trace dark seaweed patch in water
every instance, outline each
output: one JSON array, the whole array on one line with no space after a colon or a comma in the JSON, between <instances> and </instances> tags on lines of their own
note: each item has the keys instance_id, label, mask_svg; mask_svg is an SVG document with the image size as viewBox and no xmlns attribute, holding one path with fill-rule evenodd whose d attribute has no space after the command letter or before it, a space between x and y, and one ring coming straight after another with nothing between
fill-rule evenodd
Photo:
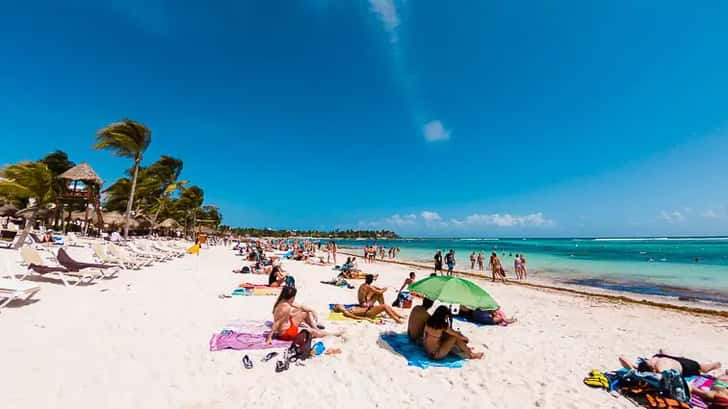
<instances>
[{"instance_id":1,"label":"dark seaweed patch in water","mask_svg":"<svg viewBox=\"0 0 728 409\"><path fill-rule=\"evenodd\" d=\"M666 286L660 286L648 283L632 282L616 282L592 278L578 278L562 281L566 284L579 285L600 288L615 291L626 292L649 295L675 297L681 300L691 301L700 300L728 304L728 294L687 289L683 288Z\"/></svg>"}]
</instances>

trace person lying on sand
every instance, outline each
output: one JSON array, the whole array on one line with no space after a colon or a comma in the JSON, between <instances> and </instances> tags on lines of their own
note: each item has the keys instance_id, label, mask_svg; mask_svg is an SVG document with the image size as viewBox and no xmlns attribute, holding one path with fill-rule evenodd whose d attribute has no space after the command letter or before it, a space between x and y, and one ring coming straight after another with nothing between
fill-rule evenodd
<instances>
[{"instance_id":1,"label":"person lying on sand","mask_svg":"<svg viewBox=\"0 0 728 409\"><path fill-rule=\"evenodd\" d=\"M458 316L462 317L472 322L487 325L508 325L517 322L517 318L507 318L501 309L495 310L484 310L476 309L474 310L462 305L461 304Z\"/></svg>"},{"instance_id":2,"label":"person lying on sand","mask_svg":"<svg viewBox=\"0 0 728 409\"><path fill-rule=\"evenodd\" d=\"M689 386L691 394L697 395L705 401L713 404L719 407L728 407L728 370L721 375L715 377L716 379L712 386L707 390L700 389L691 384Z\"/></svg>"},{"instance_id":3,"label":"person lying on sand","mask_svg":"<svg viewBox=\"0 0 728 409\"><path fill-rule=\"evenodd\" d=\"M451 325L452 317L449 308L441 304L427 321L424 329L423 342L424 348L432 360L441 360L452 352L456 352L468 359L480 359L484 356L484 352L474 352L468 345L469 339L459 332L452 329Z\"/></svg>"},{"instance_id":4,"label":"person lying on sand","mask_svg":"<svg viewBox=\"0 0 728 409\"><path fill-rule=\"evenodd\" d=\"M334 279L327 281L320 281L320 283L329 285L333 285L339 287L344 287L350 289L354 289L355 287L347 282L345 279L341 278L334 278Z\"/></svg>"},{"instance_id":5,"label":"person lying on sand","mask_svg":"<svg viewBox=\"0 0 728 409\"><path fill-rule=\"evenodd\" d=\"M365 277L365 282L359 287L358 292L358 304L365 307L372 306L376 303L385 304L383 293L386 291L386 288L380 288L372 285L375 277L371 274L367 274Z\"/></svg>"},{"instance_id":6,"label":"person lying on sand","mask_svg":"<svg viewBox=\"0 0 728 409\"><path fill-rule=\"evenodd\" d=\"M269 265L267 266L262 264L258 262L256 262L252 267L251 265L251 270L253 274L269 274L273 271L273 266Z\"/></svg>"},{"instance_id":7,"label":"person lying on sand","mask_svg":"<svg viewBox=\"0 0 728 409\"><path fill-rule=\"evenodd\" d=\"M355 306L347 308L342 304L336 304L333 311L341 313L346 317L358 320L365 319L371 319L376 318L380 313L384 312L398 323L403 323L403 317L396 313L396 311L388 305L384 304L375 306L367 307Z\"/></svg>"},{"instance_id":8,"label":"person lying on sand","mask_svg":"<svg viewBox=\"0 0 728 409\"><path fill-rule=\"evenodd\" d=\"M632 364L623 356L619 356L619 361L622 366L627 369L636 369L641 372L653 372L660 373L667 370L674 369L680 372L683 377L697 376L704 373L720 368L721 364L719 362L702 364L694 360L682 357L678 357L664 354L661 349L659 353L648 359L644 358L638 358L636 366Z\"/></svg>"},{"instance_id":9,"label":"person lying on sand","mask_svg":"<svg viewBox=\"0 0 728 409\"><path fill-rule=\"evenodd\" d=\"M298 291L293 287L283 287L273 309L273 324L266 341L270 344L273 338L283 340L292 341L299 334L299 327L302 323L306 325L314 338L321 338L332 335L337 336L342 336L342 333L332 333L324 332L324 326L318 324L318 318L314 310L302 305L295 304L295 297Z\"/></svg>"},{"instance_id":10,"label":"person lying on sand","mask_svg":"<svg viewBox=\"0 0 728 409\"><path fill-rule=\"evenodd\" d=\"M433 305L435 301L423 297L422 304L414 307L412 309L409 316L408 327L408 337L415 343L421 344L423 338L425 325L431 316L428 311Z\"/></svg>"}]
</instances>

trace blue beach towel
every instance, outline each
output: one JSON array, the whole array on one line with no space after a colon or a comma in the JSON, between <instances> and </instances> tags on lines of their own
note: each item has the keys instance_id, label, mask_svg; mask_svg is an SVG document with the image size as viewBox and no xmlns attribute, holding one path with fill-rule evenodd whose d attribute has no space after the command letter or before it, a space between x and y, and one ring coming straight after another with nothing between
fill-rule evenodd
<instances>
[{"instance_id":1,"label":"blue beach towel","mask_svg":"<svg viewBox=\"0 0 728 409\"><path fill-rule=\"evenodd\" d=\"M451 354L441 360L435 361L428 357L422 347L411 342L407 334L385 333L379 337L385 342L396 352L402 355L408 361L408 365L425 369L429 367L461 368L463 366L465 359Z\"/></svg>"}]
</instances>

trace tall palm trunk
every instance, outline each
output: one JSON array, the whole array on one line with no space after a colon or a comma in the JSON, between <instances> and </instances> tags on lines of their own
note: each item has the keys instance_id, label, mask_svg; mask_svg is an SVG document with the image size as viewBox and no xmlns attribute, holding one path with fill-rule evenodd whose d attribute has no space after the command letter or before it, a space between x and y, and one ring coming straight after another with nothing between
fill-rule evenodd
<instances>
[{"instance_id":1,"label":"tall palm trunk","mask_svg":"<svg viewBox=\"0 0 728 409\"><path fill-rule=\"evenodd\" d=\"M140 165L141 160L141 156L137 155L135 158L135 163L131 189L126 211L124 219L124 238L128 239L129 222L129 218L133 204L134 197L137 180L138 172Z\"/></svg>"},{"instance_id":2,"label":"tall palm trunk","mask_svg":"<svg viewBox=\"0 0 728 409\"><path fill-rule=\"evenodd\" d=\"M31 229L32 225L36 219L38 213L40 208L36 207L31 216L31 217L26 219L26 223L24 228L20 235L19 239L18 239L13 247L14 249L18 249L24 245L27 238Z\"/></svg>"}]
</instances>

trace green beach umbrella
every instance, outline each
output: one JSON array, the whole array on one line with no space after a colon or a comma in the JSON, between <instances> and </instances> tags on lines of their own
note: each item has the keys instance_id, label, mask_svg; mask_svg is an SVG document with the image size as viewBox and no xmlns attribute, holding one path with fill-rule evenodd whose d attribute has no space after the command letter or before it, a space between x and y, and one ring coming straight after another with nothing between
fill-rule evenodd
<instances>
[{"instance_id":1,"label":"green beach umbrella","mask_svg":"<svg viewBox=\"0 0 728 409\"><path fill-rule=\"evenodd\" d=\"M417 293L432 300L438 300L445 303L452 304L460 304L474 309L491 310L497 310L499 307L495 300L483 289L476 284L468 280L457 277L445 276L433 276L418 281L410 285L408 288L411 292Z\"/></svg>"}]
</instances>

